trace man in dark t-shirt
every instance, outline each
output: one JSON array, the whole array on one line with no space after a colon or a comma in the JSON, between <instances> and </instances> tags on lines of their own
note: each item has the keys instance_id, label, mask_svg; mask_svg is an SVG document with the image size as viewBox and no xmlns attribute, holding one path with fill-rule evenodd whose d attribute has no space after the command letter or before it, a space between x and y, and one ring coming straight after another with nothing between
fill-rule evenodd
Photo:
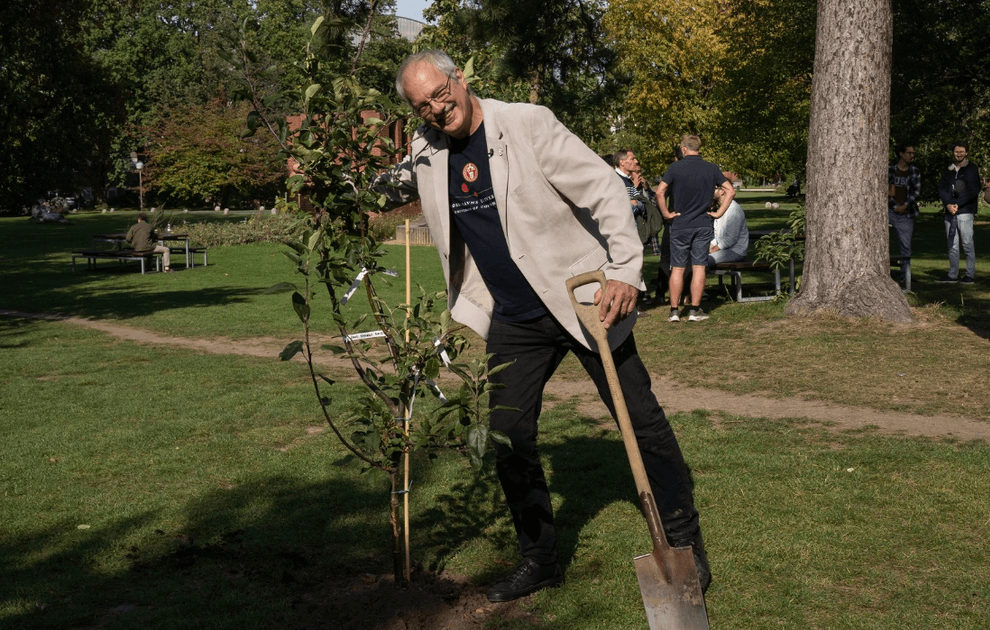
<instances>
[{"instance_id":1,"label":"man in dark t-shirt","mask_svg":"<svg viewBox=\"0 0 990 630\"><path fill-rule=\"evenodd\" d=\"M717 166L701 159L699 154L701 142L698 136L690 134L682 137L680 148L684 157L670 165L664 175L657 191L657 197L661 212L666 220L670 220L671 246L670 301L671 308L669 320L673 322L679 321L678 307L683 289L686 265L691 264L690 306L688 322L702 321L708 317L699 306L704 288L709 247L713 237L713 221L727 211L735 195L735 189ZM716 187L724 191L718 211L709 212ZM676 212L670 212L665 199L668 194L676 195L677 203Z\"/></svg>"},{"instance_id":2,"label":"man in dark t-shirt","mask_svg":"<svg viewBox=\"0 0 990 630\"><path fill-rule=\"evenodd\" d=\"M490 427L510 439L512 445L495 444L496 468L516 532L522 562L491 586L486 596L493 602L511 601L565 581L559 559L551 493L536 443L545 385L566 355L572 352L597 385L610 409L614 409L600 352L612 352L621 387L668 541L674 546L691 546L703 591L711 580L689 473L673 431L652 390L650 376L638 354L632 333L638 292L646 287L641 278L643 249L634 224L628 198L611 168L544 107L478 98L469 87L462 71L442 51L422 51L407 58L397 73L396 90L425 122L413 137L408 158L383 177L394 185L383 190L398 204L419 198L443 267L452 319L471 327L486 341L490 367L508 366L491 374ZM582 287L587 293L574 298L599 305L599 319L609 335L609 348L600 348L578 321L565 280L598 269L608 278L604 288Z\"/></svg>"}]
</instances>

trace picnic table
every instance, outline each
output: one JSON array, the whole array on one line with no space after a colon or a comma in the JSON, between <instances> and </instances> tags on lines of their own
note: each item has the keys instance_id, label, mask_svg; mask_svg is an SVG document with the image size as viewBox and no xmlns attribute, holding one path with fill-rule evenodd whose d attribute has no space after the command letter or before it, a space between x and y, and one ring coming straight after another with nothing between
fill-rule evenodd
<instances>
[{"instance_id":1,"label":"picnic table","mask_svg":"<svg viewBox=\"0 0 990 630\"><path fill-rule=\"evenodd\" d=\"M166 241L180 241L184 242L184 247L170 248L179 253L184 253L185 257L185 267L195 266L191 258L194 251L190 246L190 239L188 234L184 234L168 232L158 232L156 235L160 243L164 245ZM126 233L108 233L106 234L93 234L93 240L99 242L122 243L126 243ZM206 263L206 255L205 250L196 250L195 253L203 253L204 257L204 266Z\"/></svg>"}]
</instances>

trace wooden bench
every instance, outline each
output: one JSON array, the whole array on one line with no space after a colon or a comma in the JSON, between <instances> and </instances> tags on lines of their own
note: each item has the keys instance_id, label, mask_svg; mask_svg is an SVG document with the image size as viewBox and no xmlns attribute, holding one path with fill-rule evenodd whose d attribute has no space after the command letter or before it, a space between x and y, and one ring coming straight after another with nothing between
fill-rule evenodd
<instances>
[{"instance_id":1,"label":"wooden bench","mask_svg":"<svg viewBox=\"0 0 990 630\"><path fill-rule=\"evenodd\" d=\"M732 286L734 290L736 302L744 302L767 301L775 299L781 292L780 272L779 268L772 268L769 263L761 261L757 262L746 260L742 261L717 263L713 271L719 277L719 285L723 287L723 276L729 276L732 280ZM743 297L743 271L755 271L773 273L774 277L774 295L769 295Z\"/></svg>"},{"instance_id":2,"label":"wooden bench","mask_svg":"<svg viewBox=\"0 0 990 630\"><path fill-rule=\"evenodd\" d=\"M208 266L207 248L203 247L190 247L188 251L189 257L189 266L195 267L195 254L201 254L203 258L203 266ZM185 256L187 252L186 247L170 247L170 253L173 255L179 254Z\"/></svg>"},{"instance_id":3,"label":"wooden bench","mask_svg":"<svg viewBox=\"0 0 990 630\"><path fill-rule=\"evenodd\" d=\"M88 250L72 252L72 267L73 273L76 269L76 258L82 258L86 259L88 269L95 269L97 259L116 260L120 262L135 261L140 263L141 271L143 275L146 271L146 263L154 262L156 270L160 270L160 257L153 252L139 252L123 249L125 250Z\"/></svg>"},{"instance_id":4,"label":"wooden bench","mask_svg":"<svg viewBox=\"0 0 990 630\"><path fill-rule=\"evenodd\" d=\"M901 271L904 292L911 292L911 256L890 256L890 266L899 268Z\"/></svg>"}]
</instances>

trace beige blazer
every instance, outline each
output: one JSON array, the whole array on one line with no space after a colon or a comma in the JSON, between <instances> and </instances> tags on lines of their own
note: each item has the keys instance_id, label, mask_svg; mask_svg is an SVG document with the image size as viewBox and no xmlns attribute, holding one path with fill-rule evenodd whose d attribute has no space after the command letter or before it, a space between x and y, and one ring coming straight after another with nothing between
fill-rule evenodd
<instances>
[{"instance_id":1,"label":"beige blazer","mask_svg":"<svg viewBox=\"0 0 990 630\"><path fill-rule=\"evenodd\" d=\"M481 100L494 194L511 257L546 307L571 335L591 349L597 349L593 340L583 329L574 312L564 283L567 278L592 270L603 269L606 276L645 290L642 278L643 248L637 234L627 194L612 168L566 128L544 107L525 104L509 104L494 100ZM388 191L393 200L407 202L418 197L440 256L448 288L448 302L453 318L486 338L489 331L494 302L471 255L455 230L451 234L448 188L448 137L425 125L414 134L410 154L389 177L396 186ZM634 314L610 329L610 346L615 347L628 336L635 322ZM597 285L590 285L578 293L579 300L591 302Z\"/></svg>"}]
</instances>

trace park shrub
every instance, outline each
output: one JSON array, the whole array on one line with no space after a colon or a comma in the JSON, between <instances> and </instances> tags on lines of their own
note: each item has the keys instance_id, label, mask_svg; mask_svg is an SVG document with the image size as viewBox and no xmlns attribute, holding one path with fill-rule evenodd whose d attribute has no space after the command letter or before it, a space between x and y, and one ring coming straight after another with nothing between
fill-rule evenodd
<instances>
[{"instance_id":1,"label":"park shrub","mask_svg":"<svg viewBox=\"0 0 990 630\"><path fill-rule=\"evenodd\" d=\"M299 218L290 214L255 214L241 221L215 221L186 223L181 226L181 231L190 235L191 242L198 246L207 247L215 247L260 242L283 242L302 233L304 226Z\"/></svg>"}]
</instances>

